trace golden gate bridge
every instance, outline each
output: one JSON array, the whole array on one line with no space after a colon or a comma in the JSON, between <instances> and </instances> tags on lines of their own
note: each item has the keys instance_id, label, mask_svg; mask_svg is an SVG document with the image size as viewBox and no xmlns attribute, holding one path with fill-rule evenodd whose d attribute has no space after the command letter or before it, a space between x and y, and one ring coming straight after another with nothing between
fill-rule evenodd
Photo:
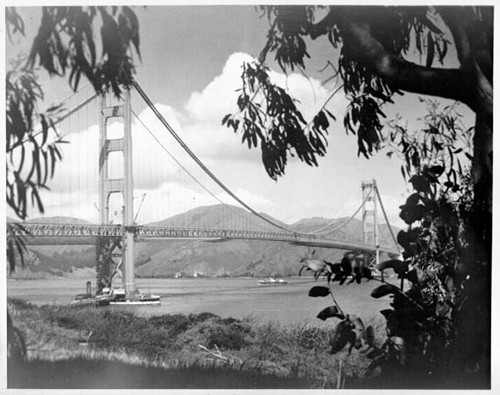
<instances>
[{"instance_id":1,"label":"golden gate bridge","mask_svg":"<svg viewBox=\"0 0 500 395\"><path fill-rule=\"evenodd\" d=\"M21 236L26 244L37 245L48 245L79 244L96 246L97 266L97 291L110 287L113 277L119 269L123 272L123 285L127 296L136 292L134 272L134 245L138 242L165 239L200 239L210 241L224 241L240 239L282 242L305 246L351 250L374 256L377 263L380 252L396 256L400 251L383 205L375 180L362 183L362 201L356 211L342 220L334 220L318 229L306 232L299 231L254 210L213 174L170 125L136 81L132 88L142 99L157 121L165 128L184 154L196 165L200 173L245 211L245 215L235 207L224 202L203 183L172 154L133 110L131 104L131 90L125 90L121 98L92 94L72 107L55 122L59 125L65 122L64 129L71 131L80 128L81 111L86 111L86 122L97 113L98 119L92 119L98 126L98 164L91 164L77 146L74 156L78 156L73 173L79 180L75 190L81 191L80 178L85 177L88 183L98 182L98 203L94 203L99 213L98 224L81 221L56 220L52 218L19 222L8 220L7 237ZM196 184L224 207L223 214L231 220L183 224L173 218L166 222L139 224L137 220L138 212L134 212L134 187L132 122L133 116L163 150L163 154L173 160L191 182ZM348 224L359 214L362 224L362 240L357 242L347 230ZM111 200L116 194L121 198L122 203L119 221L114 221ZM383 218L389 229L389 238L381 240L379 218ZM86 175L82 176L79 167L83 161L89 168ZM121 133L116 133L112 123L120 124ZM58 166L65 166L66 157ZM97 104L97 109L89 110L91 106ZM113 174L118 166L119 175ZM118 165L110 166L114 160ZM157 184L165 180L155 180ZM144 202L145 192L140 205Z\"/></svg>"}]
</instances>

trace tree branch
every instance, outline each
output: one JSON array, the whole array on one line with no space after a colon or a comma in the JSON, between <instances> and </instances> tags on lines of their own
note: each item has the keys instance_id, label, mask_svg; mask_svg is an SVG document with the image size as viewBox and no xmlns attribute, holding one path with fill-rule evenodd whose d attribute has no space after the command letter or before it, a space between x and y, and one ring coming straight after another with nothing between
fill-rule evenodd
<instances>
[{"instance_id":1,"label":"tree branch","mask_svg":"<svg viewBox=\"0 0 500 395\"><path fill-rule=\"evenodd\" d=\"M379 76L383 78L390 84L402 90L414 93L436 96L460 101L466 104L475 112L481 112L487 115L491 115L493 110L492 101L492 88L476 64L472 76L466 71L459 69L440 69L421 66L398 57L387 51L381 43L371 35L369 25L354 21L350 18L345 18L341 26L344 45L342 50L345 55L363 64Z\"/></svg>"},{"instance_id":2,"label":"tree branch","mask_svg":"<svg viewBox=\"0 0 500 395\"><path fill-rule=\"evenodd\" d=\"M469 103L463 89L464 75L459 69L440 69L424 67L402 59L388 52L381 43L372 36L368 25L346 19L341 27L344 40L343 52L351 58L365 65L382 78L399 89L410 92L438 96Z\"/></svg>"},{"instance_id":3,"label":"tree branch","mask_svg":"<svg viewBox=\"0 0 500 395\"><path fill-rule=\"evenodd\" d=\"M484 113L487 122L491 129L492 123L493 97L493 91L491 82L491 78L484 74L482 69L478 63L475 54L476 50L472 48L467 29L467 15L459 14L456 8L450 7L441 7L439 11L443 19L448 26L452 34L457 51L457 55L461 65L460 67L464 73L467 73L469 82L466 89L462 86L463 91L468 90L471 102L466 102L474 111Z\"/></svg>"},{"instance_id":4,"label":"tree branch","mask_svg":"<svg viewBox=\"0 0 500 395\"><path fill-rule=\"evenodd\" d=\"M335 15L331 8L327 15L317 23L313 24L312 22L308 27L308 32L311 38L315 39L320 36L328 33L329 27L335 24Z\"/></svg>"}]
</instances>

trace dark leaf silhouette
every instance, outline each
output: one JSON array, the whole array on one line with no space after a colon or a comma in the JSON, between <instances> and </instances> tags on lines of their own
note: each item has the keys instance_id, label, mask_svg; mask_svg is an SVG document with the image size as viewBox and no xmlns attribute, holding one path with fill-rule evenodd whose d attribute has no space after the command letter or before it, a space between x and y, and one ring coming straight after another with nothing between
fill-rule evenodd
<instances>
[{"instance_id":1,"label":"dark leaf silhouette","mask_svg":"<svg viewBox=\"0 0 500 395\"><path fill-rule=\"evenodd\" d=\"M430 184L429 180L426 176L422 175L416 175L409 179L415 190L419 192L428 192L430 188Z\"/></svg>"},{"instance_id":2,"label":"dark leaf silhouette","mask_svg":"<svg viewBox=\"0 0 500 395\"><path fill-rule=\"evenodd\" d=\"M346 276L351 275L352 273L352 263L350 259L344 256L341 262L342 273Z\"/></svg>"},{"instance_id":3,"label":"dark leaf silhouette","mask_svg":"<svg viewBox=\"0 0 500 395\"><path fill-rule=\"evenodd\" d=\"M339 263L332 263L324 260L324 262L327 266L330 273L336 274L340 272L342 269L342 265Z\"/></svg>"},{"instance_id":4,"label":"dark leaf silhouette","mask_svg":"<svg viewBox=\"0 0 500 395\"><path fill-rule=\"evenodd\" d=\"M389 260L382 262L377 265L377 269L381 271L391 268L393 269L396 274L401 274L407 271L408 269L408 265L406 262L399 260L395 259L393 260Z\"/></svg>"},{"instance_id":5,"label":"dark leaf silhouette","mask_svg":"<svg viewBox=\"0 0 500 395\"><path fill-rule=\"evenodd\" d=\"M355 336L351 340L352 346L357 349L361 348L366 335L365 332L365 326L361 318L355 315L348 315L347 319L351 325L351 330Z\"/></svg>"},{"instance_id":6,"label":"dark leaf silhouette","mask_svg":"<svg viewBox=\"0 0 500 395\"><path fill-rule=\"evenodd\" d=\"M382 284L376 288L372 291L371 296L375 298L379 298L388 295L393 294L397 292L397 287L394 286L389 284Z\"/></svg>"},{"instance_id":7,"label":"dark leaf silhouette","mask_svg":"<svg viewBox=\"0 0 500 395\"><path fill-rule=\"evenodd\" d=\"M328 296L331 292L329 288L321 286L315 286L310 289L309 294L310 297L323 297Z\"/></svg>"},{"instance_id":8,"label":"dark leaf silhouette","mask_svg":"<svg viewBox=\"0 0 500 395\"><path fill-rule=\"evenodd\" d=\"M324 321L328 318L334 317L339 318L345 318L345 317L340 311L337 306L333 305L326 308L321 311L316 317Z\"/></svg>"},{"instance_id":9,"label":"dark leaf silhouette","mask_svg":"<svg viewBox=\"0 0 500 395\"><path fill-rule=\"evenodd\" d=\"M362 276L368 279L369 280L373 278L373 276L372 272L368 267L364 266L362 268Z\"/></svg>"},{"instance_id":10,"label":"dark leaf silhouette","mask_svg":"<svg viewBox=\"0 0 500 395\"><path fill-rule=\"evenodd\" d=\"M330 336L329 344L331 348L330 352L333 354L337 353L343 349L351 339L351 342L355 336L352 331L352 326L347 320L343 320L336 325L332 335Z\"/></svg>"},{"instance_id":11,"label":"dark leaf silhouette","mask_svg":"<svg viewBox=\"0 0 500 395\"><path fill-rule=\"evenodd\" d=\"M370 325L366 328L365 335L366 341L369 346L374 347L375 345L375 336L373 327Z\"/></svg>"}]
</instances>

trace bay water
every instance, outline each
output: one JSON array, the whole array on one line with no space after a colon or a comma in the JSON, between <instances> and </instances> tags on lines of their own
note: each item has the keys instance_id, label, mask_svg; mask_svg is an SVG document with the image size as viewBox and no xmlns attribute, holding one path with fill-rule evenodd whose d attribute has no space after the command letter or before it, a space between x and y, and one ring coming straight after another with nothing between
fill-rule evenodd
<instances>
[{"instance_id":1,"label":"bay water","mask_svg":"<svg viewBox=\"0 0 500 395\"><path fill-rule=\"evenodd\" d=\"M264 322L271 321L282 324L314 325L318 326L329 325L331 320L324 322L315 317L323 309L333 304L332 296L322 297L309 297L308 293L311 287L318 285L326 285L326 281L316 281L309 277L286 278L287 285L260 285L257 278L181 278L177 279L165 278L139 278L135 280L140 292L150 292L161 296L161 305L106 307L111 308L128 309L141 316L147 316L169 314L184 314L208 312L216 314L222 317L247 318ZM7 282L7 297L19 298L35 304L63 304L70 303L77 293L85 293L86 282L94 279L54 277L49 279L17 280ZM361 284L332 285L332 292L337 302L345 313L358 315L367 324L382 325L383 321L380 310L389 308L390 297L375 299L370 296L371 291L380 284L374 281L363 280Z\"/></svg>"}]
</instances>

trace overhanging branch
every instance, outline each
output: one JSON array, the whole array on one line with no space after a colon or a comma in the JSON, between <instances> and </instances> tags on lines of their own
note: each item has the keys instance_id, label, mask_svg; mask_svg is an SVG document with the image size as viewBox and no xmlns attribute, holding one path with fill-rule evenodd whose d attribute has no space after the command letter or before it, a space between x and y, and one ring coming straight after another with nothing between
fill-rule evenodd
<instances>
[{"instance_id":1,"label":"overhanging branch","mask_svg":"<svg viewBox=\"0 0 500 395\"><path fill-rule=\"evenodd\" d=\"M351 20L346 18L340 27L344 42L343 53L353 59L363 64L379 76L383 78L390 84L402 90L414 93L436 96L460 101L468 105L474 111L478 112L477 101L474 97L471 81L463 71L458 69L441 69L421 66L398 57L387 51L383 45L371 35L369 25Z\"/></svg>"}]
</instances>

